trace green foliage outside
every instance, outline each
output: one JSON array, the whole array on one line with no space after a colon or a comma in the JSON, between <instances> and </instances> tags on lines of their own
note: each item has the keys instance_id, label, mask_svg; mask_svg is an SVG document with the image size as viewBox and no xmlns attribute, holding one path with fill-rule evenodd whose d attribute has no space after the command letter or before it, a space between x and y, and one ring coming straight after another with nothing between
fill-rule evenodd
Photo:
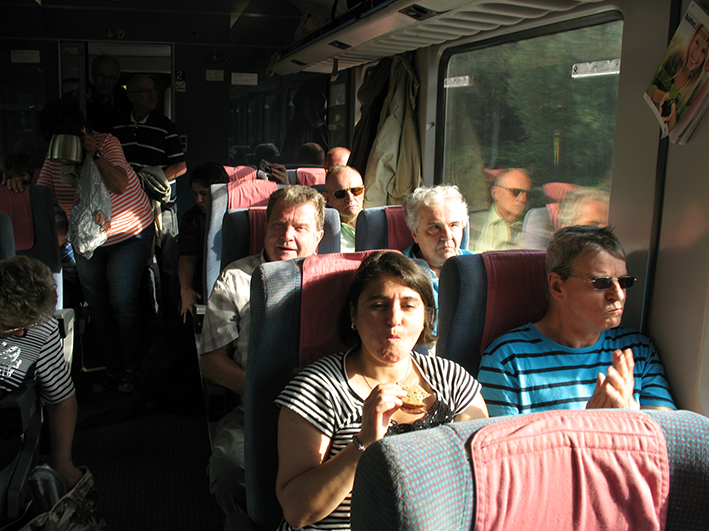
<instances>
[{"instance_id":1,"label":"green foliage outside","mask_svg":"<svg viewBox=\"0 0 709 531\"><path fill-rule=\"evenodd\" d=\"M487 207L487 190L483 168L525 167L530 171L535 189L548 182L559 181L609 189L612 162L617 98L618 75L571 78L572 66L577 63L615 59L621 56L622 21L609 23L458 54L449 61L447 77L468 75L474 79L472 86L447 89L443 182L459 184L473 211ZM530 207L539 206L546 201L540 193L530 199Z\"/></svg>"}]
</instances>

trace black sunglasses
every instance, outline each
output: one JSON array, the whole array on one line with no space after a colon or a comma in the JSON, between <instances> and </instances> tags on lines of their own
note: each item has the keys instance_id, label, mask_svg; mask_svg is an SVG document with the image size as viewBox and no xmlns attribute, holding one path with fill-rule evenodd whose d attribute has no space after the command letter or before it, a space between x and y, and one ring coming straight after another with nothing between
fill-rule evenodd
<instances>
[{"instance_id":1,"label":"black sunglasses","mask_svg":"<svg viewBox=\"0 0 709 531\"><path fill-rule=\"evenodd\" d=\"M511 188L499 185L495 185L501 188L505 189L511 192L515 197L519 197L523 194L529 194L531 190L524 189L518 188Z\"/></svg>"},{"instance_id":2,"label":"black sunglasses","mask_svg":"<svg viewBox=\"0 0 709 531\"><path fill-rule=\"evenodd\" d=\"M351 192L353 196L357 196L361 195L364 191L364 187L351 187L353 188L341 189L333 192L334 197L338 199L345 198L348 192Z\"/></svg>"},{"instance_id":3,"label":"black sunglasses","mask_svg":"<svg viewBox=\"0 0 709 531\"><path fill-rule=\"evenodd\" d=\"M586 282L591 282L595 290L607 290L613 285L613 281L617 281L621 289L627 289L633 286L636 279L630 276L622 276L617 278L605 277L598 277L591 279L587 279L571 275L567 275L570 277L585 281Z\"/></svg>"}]
</instances>

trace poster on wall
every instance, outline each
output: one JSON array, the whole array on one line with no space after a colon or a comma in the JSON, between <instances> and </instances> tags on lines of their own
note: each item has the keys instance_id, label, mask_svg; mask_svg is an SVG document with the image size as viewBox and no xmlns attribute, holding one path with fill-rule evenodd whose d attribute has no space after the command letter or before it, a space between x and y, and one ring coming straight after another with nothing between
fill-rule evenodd
<instances>
[{"instance_id":1,"label":"poster on wall","mask_svg":"<svg viewBox=\"0 0 709 531\"><path fill-rule=\"evenodd\" d=\"M672 143L685 144L709 105L709 37L709 16L705 10L695 2L691 2L683 16L663 58L653 77L644 97L657 119L662 130L662 137L669 136Z\"/></svg>"}]
</instances>

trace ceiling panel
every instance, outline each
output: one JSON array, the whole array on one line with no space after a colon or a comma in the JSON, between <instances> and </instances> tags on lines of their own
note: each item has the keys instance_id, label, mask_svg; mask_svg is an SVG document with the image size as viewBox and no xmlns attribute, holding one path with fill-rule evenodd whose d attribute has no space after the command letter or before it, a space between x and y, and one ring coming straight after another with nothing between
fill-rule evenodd
<instances>
[{"instance_id":1,"label":"ceiling panel","mask_svg":"<svg viewBox=\"0 0 709 531\"><path fill-rule=\"evenodd\" d=\"M531 19L537 19L556 13L579 8L586 4L600 3L605 0L502 0L494 2L449 0L440 2L431 0L417 3L417 5L435 10L450 9L425 20L416 20L398 11L411 5L411 0L399 0L343 29L335 29L304 47L291 46L292 52L283 56L276 66L276 73L285 74L300 71L327 73L333 71L333 59L338 58L338 69L342 69L375 61L383 57L402 53L435 44L439 44L475 35L482 31L491 31L504 26L512 26ZM349 48L342 50L330 45L335 40L349 44Z\"/></svg>"}]
</instances>

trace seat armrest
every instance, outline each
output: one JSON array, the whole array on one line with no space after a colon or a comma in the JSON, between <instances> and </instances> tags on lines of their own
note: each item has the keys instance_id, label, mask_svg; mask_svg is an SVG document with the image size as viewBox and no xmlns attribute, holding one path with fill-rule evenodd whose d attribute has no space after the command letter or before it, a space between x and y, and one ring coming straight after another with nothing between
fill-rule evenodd
<instances>
[{"instance_id":1,"label":"seat armrest","mask_svg":"<svg viewBox=\"0 0 709 531\"><path fill-rule=\"evenodd\" d=\"M0 419L5 430L23 434L28 427L39 406L37 393L34 385L25 385L7 394L0 401Z\"/></svg>"},{"instance_id":2,"label":"seat armrest","mask_svg":"<svg viewBox=\"0 0 709 531\"><path fill-rule=\"evenodd\" d=\"M63 348L64 358L71 368L73 358L74 336L74 331L76 322L74 309L70 308L61 309L55 310L54 315L59 324L59 331L63 341Z\"/></svg>"},{"instance_id":3,"label":"seat armrest","mask_svg":"<svg viewBox=\"0 0 709 531\"><path fill-rule=\"evenodd\" d=\"M4 431L22 436L15 463L14 471L8 479L4 511L2 515L3 523L14 521L19 517L29 495L28 476L37 459L42 425L41 405L34 385L26 385L5 395L0 402L0 423Z\"/></svg>"},{"instance_id":4,"label":"seat armrest","mask_svg":"<svg viewBox=\"0 0 709 531\"><path fill-rule=\"evenodd\" d=\"M203 324L204 316L206 312L206 305L202 304L195 304L195 312L193 321L194 327L194 334L201 334Z\"/></svg>"}]
</instances>

